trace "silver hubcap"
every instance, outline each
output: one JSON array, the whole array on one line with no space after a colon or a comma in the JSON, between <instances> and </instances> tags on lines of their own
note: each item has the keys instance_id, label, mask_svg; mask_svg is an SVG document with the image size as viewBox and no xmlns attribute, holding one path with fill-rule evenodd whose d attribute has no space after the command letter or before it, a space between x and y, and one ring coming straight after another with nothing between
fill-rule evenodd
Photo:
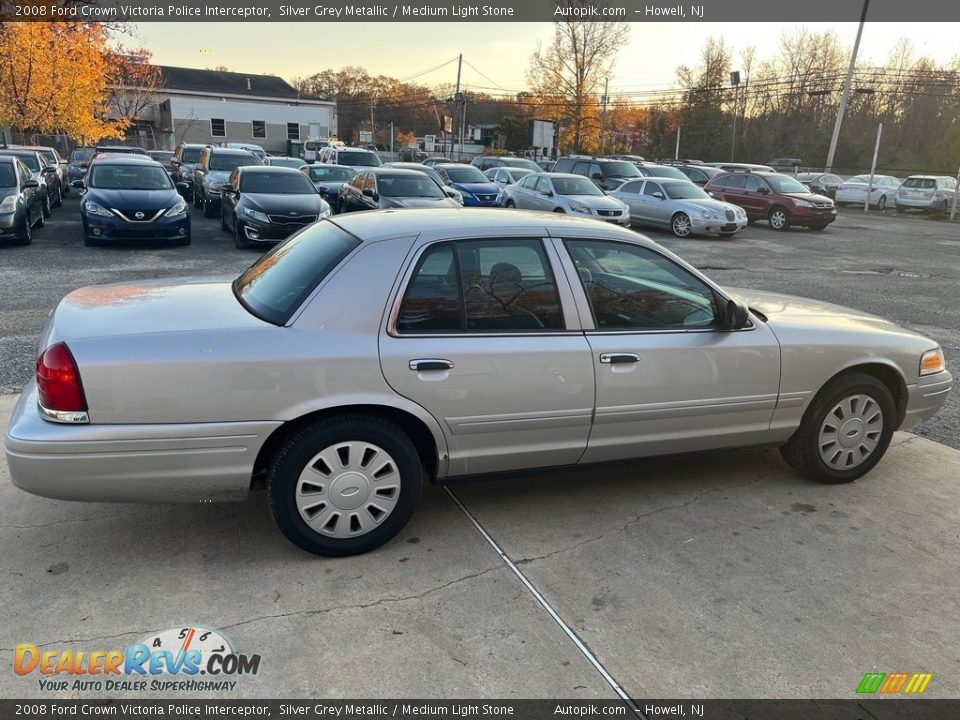
<instances>
[{"instance_id":1,"label":"silver hubcap","mask_svg":"<svg viewBox=\"0 0 960 720\"><path fill-rule=\"evenodd\" d=\"M770 223L774 228L779 229L785 226L786 218L785 214L781 211L776 211L771 215L770 219Z\"/></svg>"},{"instance_id":2,"label":"silver hubcap","mask_svg":"<svg viewBox=\"0 0 960 720\"><path fill-rule=\"evenodd\" d=\"M301 517L312 530L328 537L347 538L366 534L381 524L395 509L400 493L400 476L395 462L389 454L378 446L363 441L349 441L330 446L314 456L301 473L296 490L296 503Z\"/></svg>"},{"instance_id":3,"label":"silver hubcap","mask_svg":"<svg viewBox=\"0 0 960 720\"><path fill-rule=\"evenodd\" d=\"M830 467L837 470L847 470L855 468L868 459L877 447L883 428L883 415L880 407L874 399L866 395L853 395L838 402L825 417L818 435L818 446L821 459Z\"/></svg>"},{"instance_id":4,"label":"silver hubcap","mask_svg":"<svg viewBox=\"0 0 960 720\"><path fill-rule=\"evenodd\" d=\"M689 235L691 231L691 223L689 218L685 215L678 215L673 222L673 230L675 235L683 237Z\"/></svg>"}]
</instances>

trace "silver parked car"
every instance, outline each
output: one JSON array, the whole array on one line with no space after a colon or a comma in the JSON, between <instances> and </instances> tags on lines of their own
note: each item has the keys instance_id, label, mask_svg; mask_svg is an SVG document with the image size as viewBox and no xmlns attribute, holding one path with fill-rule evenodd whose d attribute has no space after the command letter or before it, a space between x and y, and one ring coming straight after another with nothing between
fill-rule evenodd
<instances>
[{"instance_id":1,"label":"silver parked car","mask_svg":"<svg viewBox=\"0 0 960 720\"><path fill-rule=\"evenodd\" d=\"M738 206L711 198L706 192L689 180L676 180L668 178L649 178L644 180L628 181L609 194L628 205L631 224L671 230L676 237L687 237L693 234L717 234L730 237L747 226L746 212Z\"/></svg>"},{"instance_id":2,"label":"silver parked car","mask_svg":"<svg viewBox=\"0 0 960 720\"><path fill-rule=\"evenodd\" d=\"M301 548L323 555L349 555L373 549L397 534L415 511L423 482L735 446L779 445L787 462L809 478L826 483L851 482L881 460L895 428L911 428L936 414L953 384L938 343L866 313L790 296L723 289L669 251L632 231L580 217L484 209L378 211L337 216L312 224L266 254L237 278L144 281L77 289L59 303L43 335L36 371L13 411L4 449L14 485L40 496L83 501L202 502L243 499L254 482L265 481L273 515L283 533Z\"/></svg>"},{"instance_id":3,"label":"silver parked car","mask_svg":"<svg viewBox=\"0 0 960 720\"><path fill-rule=\"evenodd\" d=\"M913 175L906 178L898 188L895 199L898 214L910 209L915 209L946 215L951 209L957 189L957 181L952 177L947 176Z\"/></svg>"},{"instance_id":4,"label":"silver parked car","mask_svg":"<svg viewBox=\"0 0 960 720\"><path fill-rule=\"evenodd\" d=\"M485 171L484 174L490 181L502 187L516 183L523 177L534 171L525 168L505 167L494 167Z\"/></svg>"},{"instance_id":5,"label":"silver parked car","mask_svg":"<svg viewBox=\"0 0 960 720\"><path fill-rule=\"evenodd\" d=\"M870 174L856 175L842 182L836 192L835 201L836 205L847 204L863 205L866 201L868 192L870 196L870 205L882 210L894 200L901 182L898 178L886 175L874 175L872 186L870 182Z\"/></svg>"},{"instance_id":6,"label":"silver parked car","mask_svg":"<svg viewBox=\"0 0 960 720\"><path fill-rule=\"evenodd\" d=\"M508 208L514 208L578 214L628 226L630 221L629 212L624 203L610 196L590 180L579 175L562 173L532 173L520 179L517 183L503 187L498 204Z\"/></svg>"}]
</instances>

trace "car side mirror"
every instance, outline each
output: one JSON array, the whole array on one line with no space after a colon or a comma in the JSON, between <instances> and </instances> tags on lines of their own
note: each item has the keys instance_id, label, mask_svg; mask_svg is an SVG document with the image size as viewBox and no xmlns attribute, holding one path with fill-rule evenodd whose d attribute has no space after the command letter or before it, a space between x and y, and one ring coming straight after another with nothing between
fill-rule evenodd
<instances>
[{"instance_id":1,"label":"car side mirror","mask_svg":"<svg viewBox=\"0 0 960 720\"><path fill-rule=\"evenodd\" d=\"M655 198L662 200L664 199L664 196L662 192L656 191L651 195Z\"/></svg>"},{"instance_id":2,"label":"car side mirror","mask_svg":"<svg viewBox=\"0 0 960 720\"><path fill-rule=\"evenodd\" d=\"M769 194L770 190L765 186L761 186L763 187L758 188L757 192L761 194Z\"/></svg>"},{"instance_id":3,"label":"car side mirror","mask_svg":"<svg viewBox=\"0 0 960 720\"><path fill-rule=\"evenodd\" d=\"M84 180L75 180L70 183L71 187L79 189L84 189ZM35 181L30 181L35 184Z\"/></svg>"},{"instance_id":4,"label":"car side mirror","mask_svg":"<svg viewBox=\"0 0 960 720\"><path fill-rule=\"evenodd\" d=\"M22 188L38 188L39 184L36 180L32 179L28 179L22 183ZM74 187L77 187L76 183L80 183L79 187L82 187L82 181L75 181L73 184Z\"/></svg>"},{"instance_id":5,"label":"car side mirror","mask_svg":"<svg viewBox=\"0 0 960 720\"><path fill-rule=\"evenodd\" d=\"M221 192L225 194L231 194L235 192L235 188L229 183L224 183L221 187Z\"/></svg>"},{"instance_id":6,"label":"car side mirror","mask_svg":"<svg viewBox=\"0 0 960 720\"><path fill-rule=\"evenodd\" d=\"M747 325L749 318L749 312L747 307L742 303L731 299L728 300L723 313L723 324L726 329L734 330L741 329Z\"/></svg>"}]
</instances>

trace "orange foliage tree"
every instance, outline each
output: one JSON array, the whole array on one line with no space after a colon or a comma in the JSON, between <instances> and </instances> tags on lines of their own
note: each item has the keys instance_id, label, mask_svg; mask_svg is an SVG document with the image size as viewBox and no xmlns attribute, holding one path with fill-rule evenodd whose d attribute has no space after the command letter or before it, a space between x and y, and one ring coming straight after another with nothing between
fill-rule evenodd
<instances>
[{"instance_id":1,"label":"orange foliage tree","mask_svg":"<svg viewBox=\"0 0 960 720\"><path fill-rule=\"evenodd\" d=\"M0 25L0 122L6 122L14 129L27 133L47 133L64 132L82 141L97 140L104 137L121 137L128 121L108 119L108 86L114 71L109 61L108 28L96 23L64 22L7 22Z\"/></svg>"}]
</instances>

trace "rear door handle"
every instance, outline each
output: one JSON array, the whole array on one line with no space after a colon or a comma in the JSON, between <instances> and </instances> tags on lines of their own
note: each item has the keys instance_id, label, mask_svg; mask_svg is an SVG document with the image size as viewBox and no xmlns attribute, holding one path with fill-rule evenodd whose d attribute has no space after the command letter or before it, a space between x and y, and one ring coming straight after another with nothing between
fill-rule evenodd
<instances>
[{"instance_id":1,"label":"rear door handle","mask_svg":"<svg viewBox=\"0 0 960 720\"><path fill-rule=\"evenodd\" d=\"M632 353L605 353L600 355L599 359L602 364L637 363L641 359L639 355Z\"/></svg>"},{"instance_id":2,"label":"rear door handle","mask_svg":"<svg viewBox=\"0 0 960 720\"><path fill-rule=\"evenodd\" d=\"M444 359L414 359L409 361L409 369L416 372L427 371L436 371L449 370L454 368L454 362Z\"/></svg>"}]
</instances>

